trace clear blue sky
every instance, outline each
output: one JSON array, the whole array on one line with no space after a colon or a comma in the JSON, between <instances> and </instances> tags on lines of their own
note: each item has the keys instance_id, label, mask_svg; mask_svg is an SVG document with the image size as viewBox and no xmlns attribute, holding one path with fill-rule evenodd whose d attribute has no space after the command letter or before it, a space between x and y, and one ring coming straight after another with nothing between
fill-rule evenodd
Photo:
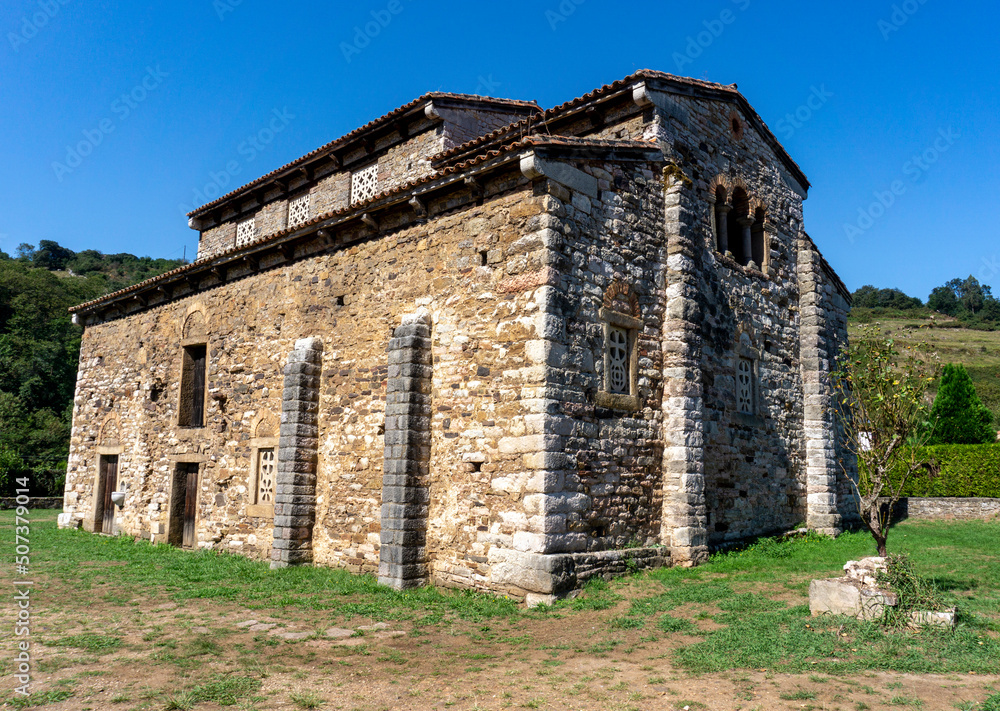
<instances>
[{"instance_id":1,"label":"clear blue sky","mask_svg":"<svg viewBox=\"0 0 1000 711\"><path fill-rule=\"evenodd\" d=\"M4 0L0 12L0 247L11 254L19 243L51 238L71 248L177 257L195 252L197 238L181 212L234 160L240 166L223 193L283 164L430 90L485 93L555 105L644 67L736 84L813 182L806 208L806 227L852 290L866 283L898 287L921 298L949 278L971 274L1000 288L1000 247L995 243L1000 124L999 8L995 3L926 0L814 3L743 0L628 3L594 0L488 3L393 0L347 3L184 0L147 7L113 0ZM284 115L269 142L246 142L271 124L276 111ZM67 153L83 142L82 156ZM879 193L888 207L873 206Z\"/></svg>"}]
</instances>

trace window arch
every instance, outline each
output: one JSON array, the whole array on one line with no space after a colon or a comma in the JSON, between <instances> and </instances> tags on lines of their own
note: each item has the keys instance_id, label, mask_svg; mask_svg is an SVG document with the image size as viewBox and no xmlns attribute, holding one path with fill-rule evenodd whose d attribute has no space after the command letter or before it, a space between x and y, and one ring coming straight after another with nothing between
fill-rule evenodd
<instances>
[{"instance_id":1,"label":"window arch","mask_svg":"<svg viewBox=\"0 0 1000 711\"><path fill-rule=\"evenodd\" d=\"M747 265L750 260L750 241L749 236L750 222L749 199L746 191L741 187L736 187L732 194L732 208L728 215L727 226L727 238L729 249L734 259L741 265Z\"/></svg>"},{"instance_id":2,"label":"window arch","mask_svg":"<svg viewBox=\"0 0 1000 711\"><path fill-rule=\"evenodd\" d=\"M731 209L731 206L728 201L728 195L726 189L723 185L718 185L715 190L715 202L714 206L715 214L716 248L718 252L725 254L729 251L728 240L728 215Z\"/></svg>"},{"instance_id":3,"label":"window arch","mask_svg":"<svg viewBox=\"0 0 1000 711\"><path fill-rule=\"evenodd\" d=\"M754 266L764 272L768 258L768 251L767 238L765 232L766 212L762 206L758 206L754 212L754 219L751 228L751 260Z\"/></svg>"}]
</instances>

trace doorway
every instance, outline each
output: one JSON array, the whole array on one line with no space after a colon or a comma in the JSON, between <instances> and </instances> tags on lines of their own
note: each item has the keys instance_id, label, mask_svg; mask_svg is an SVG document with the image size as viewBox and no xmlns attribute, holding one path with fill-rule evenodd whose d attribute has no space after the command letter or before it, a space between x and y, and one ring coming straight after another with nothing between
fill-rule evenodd
<instances>
[{"instance_id":1,"label":"doorway","mask_svg":"<svg viewBox=\"0 0 1000 711\"><path fill-rule=\"evenodd\" d=\"M176 466L172 484L168 525L168 544L186 548L194 548L196 544L196 532L198 477L198 470L199 466L197 462L179 462Z\"/></svg>"},{"instance_id":2,"label":"doorway","mask_svg":"<svg viewBox=\"0 0 1000 711\"><path fill-rule=\"evenodd\" d=\"M99 455L99 476L98 503L100 507L95 516L95 529L96 533L114 534L114 527L115 506L110 495L117 489L118 455Z\"/></svg>"}]
</instances>

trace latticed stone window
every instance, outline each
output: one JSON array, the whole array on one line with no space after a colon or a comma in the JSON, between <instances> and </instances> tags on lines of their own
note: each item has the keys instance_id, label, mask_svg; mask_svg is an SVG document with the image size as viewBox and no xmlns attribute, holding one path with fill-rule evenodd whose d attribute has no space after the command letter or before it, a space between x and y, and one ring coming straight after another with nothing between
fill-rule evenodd
<instances>
[{"instance_id":1,"label":"latticed stone window","mask_svg":"<svg viewBox=\"0 0 1000 711\"><path fill-rule=\"evenodd\" d=\"M364 201L374 196L379 192L378 175L378 164L372 164L372 165L352 173L351 184L351 205L356 204Z\"/></svg>"},{"instance_id":2,"label":"latticed stone window","mask_svg":"<svg viewBox=\"0 0 1000 711\"><path fill-rule=\"evenodd\" d=\"M237 222L236 243L236 247L241 247L253 241L256 236L256 223L255 218L251 218L238 223Z\"/></svg>"},{"instance_id":3,"label":"latticed stone window","mask_svg":"<svg viewBox=\"0 0 1000 711\"><path fill-rule=\"evenodd\" d=\"M738 362L737 379L737 404L739 412L746 414L754 414L754 383L753 362L750 358L740 357Z\"/></svg>"},{"instance_id":4,"label":"latticed stone window","mask_svg":"<svg viewBox=\"0 0 1000 711\"><path fill-rule=\"evenodd\" d=\"M274 503L275 473L275 452L274 448L262 448L258 450L258 463L257 467L258 475L256 504L269 505Z\"/></svg>"},{"instance_id":5,"label":"latticed stone window","mask_svg":"<svg viewBox=\"0 0 1000 711\"><path fill-rule=\"evenodd\" d=\"M641 319L638 298L626 283L615 279L605 292L602 306L598 311L598 316L603 323L603 374L595 399L597 405L617 410L636 411L640 405L637 373L638 361L637 344L643 323Z\"/></svg>"},{"instance_id":6,"label":"latticed stone window","mask_svg":"<svg viewBox=\"0 0 1000 711\"><path fill-rule=\"evenodd\" d=\"M308 193L289 202L288 211L288 227L291 228L307 222L309 218L310 196Z\"/></svg>"},{"instance_id":7,"label":"latticed stone window","mask_svg":"<svg viewBox=\"0 0 1000 711\"><path fill-rule=\"evenodd\" d=\"M609 371L608 378L609 392L614 393L630 394L629 359L629 338L627 330L614 326L608 326L608 363Z\"/></svg>"}]
</instances>

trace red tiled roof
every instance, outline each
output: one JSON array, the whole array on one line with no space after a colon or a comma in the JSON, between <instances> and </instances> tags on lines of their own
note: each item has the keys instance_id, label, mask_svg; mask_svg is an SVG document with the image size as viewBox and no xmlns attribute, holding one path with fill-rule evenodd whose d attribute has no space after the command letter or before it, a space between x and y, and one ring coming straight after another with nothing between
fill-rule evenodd
<instances>
[{"instance_id":1,"label":"red tiled roof","mask_svg":"<svg viewBox=\"0 0 1000 711\"><path fill-rule=\"evenodd\" d=\"M191 216L198 215L230 199L236 195L269 180L278 174L332 149L393 120L419 106L437 99L452 99L462 101L479 101L502 106L539 108L535 102L447 92L429 92L356 129L222 196L191 211L186 215Z\"/></svg>"},{"instance_id":2,"label":"red tiled roof","mask_svg":"<svg viewBox=\"0 0 1000 711\"><path fill-rule=\"evenodd\" d=\"M654 142L626 140L602 140L583 137L541 136L527 136L522 139L488 151L473 158L446 167L434 173L410 181L391 190L374 195L361 203L333 210L310 219L306 222L260 238L253 242L218 253L204 259L187 264L141 282L69 308L69 312L78 312L100 303L113 301L124 295L135 292L183 273L239 253L246 252L332 218L363 213L377 202L409 192L418 187L464 171L474 166L528 147L543 146L585 147L631 149L657 149Z\"/></svg>"}]
</instances>

